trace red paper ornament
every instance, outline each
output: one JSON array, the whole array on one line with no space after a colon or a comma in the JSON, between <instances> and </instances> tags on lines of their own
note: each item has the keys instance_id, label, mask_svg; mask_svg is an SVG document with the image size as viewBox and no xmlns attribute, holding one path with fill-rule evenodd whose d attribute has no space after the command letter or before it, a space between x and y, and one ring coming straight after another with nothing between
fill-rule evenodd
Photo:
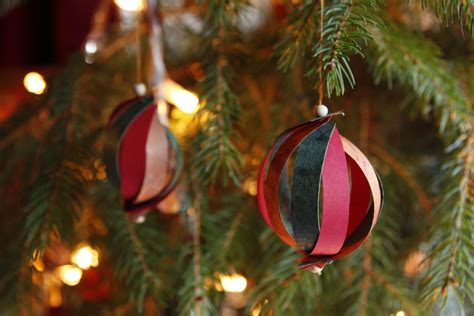
<instances>
[{"instance_id":1,"label":"red paper ornament","mask_svg":"<svg viewBox=\"0 0 474 316\"><path fill-rule=\"evenodd\" d=\"M177 184L182 168L182 158L178 143L169 129L160 123L156 107L151 96L146 96L133 99L125 102L118 106L111 116L109 123L111 134L105 149L105 157L109 177L120 186L120 195L124 203L125 211L139 214L148 211L170 194Z\"/></svg>"},{"instance_id":2,"label":"red paper ornament","mask_svg":"<svg viewBox=\"0 0 474 316\"><path fill-rule=\"evenodd\" d=\"M331 115L296 126L286 131L278 137L266 157L261 167L258 182L258 201L261 212L266 222L285 243L299 250L304 256L300 262L303 269L321 268L330 261L344 257L356 249L364 242L376 223L382 206L383 194L381 183L373 167L361 151L349 141L340 135L334 124L330 122Z\"/></svg>"}]
</instances>

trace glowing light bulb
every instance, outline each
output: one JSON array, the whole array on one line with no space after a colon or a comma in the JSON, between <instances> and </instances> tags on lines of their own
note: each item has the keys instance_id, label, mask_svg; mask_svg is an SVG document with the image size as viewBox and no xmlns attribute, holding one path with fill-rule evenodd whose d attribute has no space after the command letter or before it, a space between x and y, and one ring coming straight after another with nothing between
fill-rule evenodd
<instances>
[{"instance_id":1,"label":"glowing light bulb","mask_svg":"<svg viewBox=\"0 0 474 316\"><path fill-rule=\"evenodd\" d=\"M257 194L257 181L250 179L246 179L243 184L243 190L247 192L252 196L256 196Z\"/></svg>"},{"instance_id":2,"label":"glowing light bulb","mask_svg":"<svg viewBox=\"0 0 474 316\"><path fill-rule=\"evenodd\" d=\"M36 72L31 72L27 74L26 74L23 80L23 83L27 91L31 93L39 95L43 94L46 89L47 85L42 75Z\"/></svg>"},{"instance_id":3,"label":"glowing light bulb","mask_svg":"<svg viewBox=\"0 0 474 316\"><path fill-rule=\"evenodd\" d=\"M49 305L52 307L57 307L61 306L62 302L62 298L61 291L59 287L60 286L52 286L50 290L49 297Z\"/></svg>"},{"instance_id":4,"label":"glowing light bulb","mask_svg":"<svg viewBox=\"0 0 474 316\"><path fill-rule=\"evenodd\" d=\"M86 53L91 54L95 54L97 52L98 48L97 43L94 41L91 40L87 41L84 48Z\"/></svg>"},{"instance_id":5,"label":"glowing light bulb","mask_svg":"<svg viewBox=\"0 0 474 316\"><path fill-rule=\"evenodd\" d=\"M143 0L114 0L115 4L121 9L127 11L141 11L144 9L144 5Z\"/></svg>"},{"instance_id":6,"label":"glowing light bulb","mask_svg":"<svg viewBox=\"0 0 474 316\"><path fill-rule=\"evenodd\" d=\"M138 216L134 219L135 223L140 224L145 222L146 218L144 215L140 215Z\"/></svg>"},{"instance_id":7,"label":"glowing light bulb","mask_svg":"<svg viewBox=\"0 0 474 316\"><path fill-rule=\"evenodd\" d=\"M60 278L63 283L70 286L74 286L78 284L80 281L82 277L82 270L79 268L72 265L64 265L57 268L58 273Z\"/></svg>"},{"instance_id":8,"label":"glowing light bulb","mask_svg":"<svg viewBox=\"0 0 474 316\"><path fill-rule=\"evenodd\" d=\"M397 316L405 316L405 312L403 311L399 311L394 315Z\"/></svg>"},{"instance_id":9,"label":"glowing light bulb","mask_svg":"<svg viewBox=\"0 0 474 316\"><path fill-rule=\"evenodd\" d=\"M71 257L71 261L77 265L80 269L86 270L90 268L91 267L97 267L99 263L99 256L98 251L94 249L87 245L84 245L79 248L75 251L73 253Z\"/></svg>"},{"instance_id":10,"label":"glowing light bulb","mask_svg":"<svg viewBox=\"0 0 474 316\"><path fill-rule=\"evenodd\" d=\"M242 292L246 289L247 285L247 281L245 277L241 275L236 273L232 273L231 275L219 274L219 277L221 285L225 292L237 293L241 293Z\"/></svg>"},{"instance_id":11,"label":"glowing light bulb","mask_svg":"<svg viewBox=\"0 0 474 316\"><path fill-rule=\"evenodd\" d=\"M181 111L185 113L191 114L196 112L199 108L199 99L196 95L189 91L184 88L173 80L168 79L163 82L163 94L166 101L173 104Z\"/></svg>"}]
</instances>

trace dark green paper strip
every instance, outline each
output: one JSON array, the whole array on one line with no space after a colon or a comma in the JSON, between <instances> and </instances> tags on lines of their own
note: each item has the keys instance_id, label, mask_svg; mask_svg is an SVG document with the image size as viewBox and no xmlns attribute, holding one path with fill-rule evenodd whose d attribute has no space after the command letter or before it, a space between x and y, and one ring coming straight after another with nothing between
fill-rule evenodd
<instances>
[{"instance_id":1,"label":"dark green paper strip","mask_svg":"<svg viewBox=\"0 0 474 316\"><path fill-rule=\"evenodd\" d=\"M317 129L306 137L297 148L295 162L294 162L291 192L291 209L287 209L280 207L280 211L290 211L290 216L294 238L299 248L305 251L311 251L316 243L319 233L319 207L321 180L321 176L326 152L330 138L335 127L334 123L328 122ZM282 214L282 219L287 217Z\"/></svg>"}]
</instances>

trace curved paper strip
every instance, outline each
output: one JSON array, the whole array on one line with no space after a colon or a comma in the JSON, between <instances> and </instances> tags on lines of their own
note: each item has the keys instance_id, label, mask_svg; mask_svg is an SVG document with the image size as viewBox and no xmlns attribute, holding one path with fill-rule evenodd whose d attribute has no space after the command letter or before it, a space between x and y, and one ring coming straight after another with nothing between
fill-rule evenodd
<instances>
[{"instance_id":1,"label":"curved paper strip","mask_svg":"<svg viewBox=\"0 0 474 316\"><path fill-rule=\"evenodd\" d=\"M267 174L264 180L263 193L265 196L265 205L267 209L263 210L268 212L269 218L273 225L274 230L280 237L283 241L291 246L295 247L296 243L286 230L282 221L278 203L278 196L279 184L282 170L287 161L301 141L306 137L314 130L323 124L327 123L330 118L325 118L299 125L290 131L280 147L275 153L273 159L269 162Z\"/></svg>"},{"instance_id":2,"label":"curved paper strip","mask_svg":"<svg viewBox=\"0 0 474 316\"><path fill-rule=\"evenodd\" d=\"M118 186L120 186L120 172L118 164L118 149L122 139L124 132L127 128L131 120L148 106L152 103L152 97L144 97L142 98L137 98L124 102L117 107L112 114L109 120L108 126L110 129L104 149L104 159L107 166L107 170L108 178Z\"/></svg>"},{"instance_id":3,"label":"curved paper strip","mask_svg":"<svg viewBox=\"0 0 474 316\"><path fill-rule=\"evenodd\" d=\"M175 156L176 164L171 174L172 174L171 178L166 186L159 193L159 194L145 201L135 204L133 200L125 200L125 210L128 212L141 212L153 207L160 201L168 196L176 186L179 180L182 171L183 165L183 158L180 150L179 145L176 139L168 128L166 128L166 132L170 145L174 152Z\"/></svg>"},{"instance_id":4,"label":"curved paper strip","mask_svg":"<svg viewBox=\"0 0 474 316\"><path fill-rule=\"evenodd\" d=\"M137 97L123 102L116 107L111 114L109 119L108 126L110 128L111 128L115 125L117 125L117 120L121 117L123 117L123 114L127 111L132 107L140 109L142 109L147 106L148 106L153 103L153 96L145 96L143 97Z\"/></svg>"},{"instance_id":5,"label":"curved paper strip","mask_svg":"<svg viewBox=\"0 0 474 316\"><path fill-rule=\"evenodd\" d=\"M280 212L282 216L286 213L290 213L291 223L293 231L293 237L297 244L299 249L308 252L312 251L318 239L319 233L319 221L320 195L321 179L323 172L323 167L328 146L335 127L332 123L328 122L310 133L299 145L296 150L296 157L293 169L291 195L291 208L284 204L280 203Z\"/></svg>"},{"instance_id":6,"label":"curved paper strip","mask_svg":"<svg viewBox=\"0 0 474 316\"><path fill-rule=\"evenodd\" d=\"M323 193L323 210L319 237L310 255L330 255L338 253L343 246L346 236L349 219L349 207L350 203L348 170L341 138L337 129L334 129L330 139L324 162L322 173Z\"/></svg>"},{"instance_id":7,"label":"curved paper strip","mask_svg":"<svg viewBox=\"0 0 474 316\"><path fill-rule=\"evenodd\" d=\"M359 247L367 239L377 220L379 215L383 200L383 192L381 182L371 164L362 152L348 140L341 136L342 141L346 154L348 160L351 166L360 170L367 180L366 181L367 185L366 190L371 192L372 196L372 202L368 211L360 224L355 230L347 239L341 251L335 255L329 256L307 256L302 259L303 263L301 267L305 269L309 269L313 266L323 266L326 262L343 258Z\"/></svg>"},{"instance_id":8,"label":"curved paper strip","mask_svg":"<svg viewBox=\"0 0 474 316\"><path fill-rule=\"evenodd\" d=\"M288 137L292 136L293 133L304 125L309 125L313 122L308 122L289 129L280 134L277 138L275 142L270 149L263 162L259 171L258 180L258 191L257 198L259 206L262 216L269 227L274 230L274 227L270 219L269 214L267 207L265 194L264 190L265 180L267 174L269 163L274 157L276 153L280 147Z\"/></svg>"},{"instance_id":9,"label":"curved paper strip","mask_svg":"<svg viewBox=\"0 0 474 316\"><path fill-rule=\"evenodd\" d=\"M155 111L154 107L149 107L134 118L125 131L119 147L118 158L118 164L120 172L120 190L122 198L126 200L131 199L135 199L139 193L142 186L144 176L145 176L146 145L149 128Z\"/></svg>"},{"instance_id":10,"label":"curved paper strip","mask_svg":"<svg viewBox=\"0 0 474 316\"><path fill-rule=\"evenodd\" d=\"M145 161L146 161L144 177L140 192L136 198L135 203L142 202L149 199L158 194L162 190L166 183L168 159L168 140L164 126L159 121L156 111L156 106L149 129L146 144L146 151Z\"/></svg>"},{"instance_id":11,"label":"curved paper strip","mask_svg":"<svg viewBox=\"0 0 474 316\"><path fill-rule=\"evenodd\" d=\"M355 145L345 138L341 137L344 150L348 156L354 160L356 164L360 167L368 182L371 190L373 200L374 210L374 217L371 226L372 230L378 218L379 214L382 204L382 196L381 183L373 167L367 158Z\"/></svg>"},{"instance_id":12,"label":"curved paper strip","mask_svg":"<svg viewBox=\"0 0 474 316\"><path fill-rule=\"evenodd\" d=\"M357 166L356 162L347 155L347 161L349 166L351 183L350 211L349 224L347 232L346 237L349 237L359 226L362 222L369 209L369 206L371 202L371 193L369 185L367 180L364 174L361 169Z\"/></svg>"}]
</instances>

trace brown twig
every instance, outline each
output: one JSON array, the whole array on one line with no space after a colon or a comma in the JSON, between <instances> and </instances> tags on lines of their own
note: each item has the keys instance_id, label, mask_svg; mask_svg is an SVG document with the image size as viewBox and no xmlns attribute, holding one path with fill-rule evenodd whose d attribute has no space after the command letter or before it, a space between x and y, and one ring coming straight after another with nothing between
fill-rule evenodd
<instances>
[{"instance_id":1,"label":"brown twig","mask_svg":"<svg viewBox=\"0 0 474 316\"><path fill-rule=\"evenodd\" d=\"M454 236L451 248L450 258L444 283L441 289L441 294L446 297L447 294L447 288L451 283L455 282L454 275L454 267L456 263L457 253L460 248L457 244L460 238L460 232L462 224L462 218L464 214L466 200L469 198L470 192L470 184L473 179L472 175L473 171L474 157L474 136L471 130L470 136L468 137L465 149L461 152L460 156L464 156L464 172L460 184L461 190L460 188L459 197L460 203L458 207L459 209L455 218L455 226L453 230Z\"/></svg>"},{"instance_id":2,"label":"brown twig","mask_svg":"<svg viewBox=\"0 0 474 316\"><path fill-rule=\"evenodd\" d=\"M156 276L152 271L148 265L146 261L143 249L143 246L136 233L135 227L133 222L132 222L127 218L123 214L126 224L127 230L130 236L131 240L133 244L138 258L144 274L157 288L161 285L158 278Z\"/></svg>"}]
</instances>

